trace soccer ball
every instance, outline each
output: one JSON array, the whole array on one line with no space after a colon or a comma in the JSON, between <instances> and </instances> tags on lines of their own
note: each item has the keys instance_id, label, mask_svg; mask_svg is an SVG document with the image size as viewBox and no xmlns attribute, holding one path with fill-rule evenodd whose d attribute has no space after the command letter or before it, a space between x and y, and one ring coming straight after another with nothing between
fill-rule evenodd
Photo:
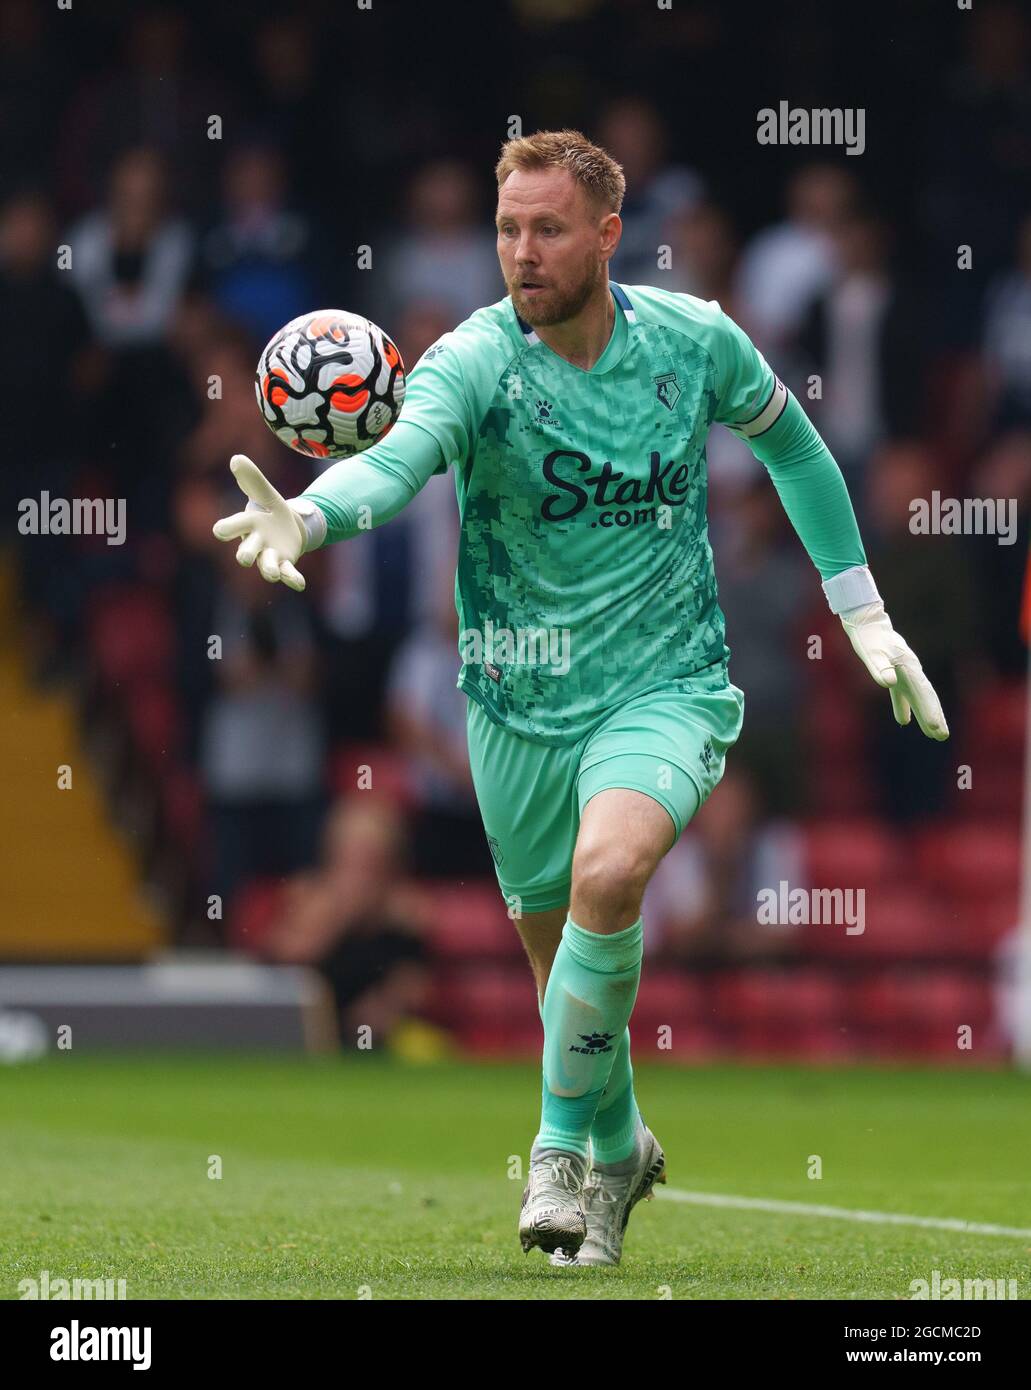
<instances>
[{"instance_id":1,"label":"soccer ball","mask_svg":"<svg viewBox=\"0 0 1031 1390\"><path fill-rule=\"evenodd\" d=\"M375 324L361 316L341 310L322 310L297 317L275 334L261 354L256 373L256 395L262 415L272 432L291 448L313 457L346 458L362 451L385 436L397 418L404 399L406 382L403 361L393 341Z\"/></svg>"}]
</instances>

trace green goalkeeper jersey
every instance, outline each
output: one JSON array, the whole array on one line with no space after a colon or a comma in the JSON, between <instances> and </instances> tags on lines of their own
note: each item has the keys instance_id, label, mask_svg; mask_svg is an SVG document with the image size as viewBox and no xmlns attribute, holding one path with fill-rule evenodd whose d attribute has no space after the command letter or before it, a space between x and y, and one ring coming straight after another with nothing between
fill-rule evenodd
<instances>
[{"instance_id":1,"label":"green goalkeeper jersey","mask_svg":"<svg viewBox=\"0 0 1031 1390\"><path fill-rule=\"evenodd\" d=\"M824 576L866 561L841 474L804 415L743 331L713 302L650 287L611 284L616 316L610 342L592 369L579 369L551 350L517 314L509 298L478 311L428 349L411 373L400 421L435 440L412 477L389 453L390 439L370 449L361 462L375 469L377 453L396 468L374 489L373 524L394 512L434 472L454 464L461 523L456 585L461 666L458 683L498 723L534 741L561 744L577 741L606 711L639 694L726 684L728 654L707 530L706 437L713 422L723 423L747 440L769 468L792 520ZM347 505L348 476L344 462L306 491L325 511L331 540L353 533L359 478ZM766 439L780 441L774 453L793 461L793 472L779 475L761 450Z\"/></svg>"}]
</instances>

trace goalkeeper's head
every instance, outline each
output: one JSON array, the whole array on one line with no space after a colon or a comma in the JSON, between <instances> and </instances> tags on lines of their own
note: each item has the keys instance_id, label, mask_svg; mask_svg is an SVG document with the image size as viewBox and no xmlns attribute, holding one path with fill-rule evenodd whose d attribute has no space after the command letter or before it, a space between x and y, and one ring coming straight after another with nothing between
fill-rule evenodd
<instances>
[{"instance_id":1,"label":"goalkeeper's head","mask_svg":"<svg viewBox=\"0 0 1031 1390\"><path fill-rule=\"evenodd\" d=\"M607 264L619 243L622 227L620 214L626 183L620 164L576 130L539 132L505 142L495 170L498 184L497 232L502 272L516 311L530 326L543 327L564 322L579 314L593 294L603 293L608 280Z\"/></svg>"}]
</instances>

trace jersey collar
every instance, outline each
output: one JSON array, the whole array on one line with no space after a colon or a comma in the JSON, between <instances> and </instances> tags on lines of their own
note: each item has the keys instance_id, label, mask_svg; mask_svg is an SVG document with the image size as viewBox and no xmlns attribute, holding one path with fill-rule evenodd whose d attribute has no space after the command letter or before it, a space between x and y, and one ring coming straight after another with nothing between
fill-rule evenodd
<instances>
[{"instance_id":1,"label":"jersey collar","mask_svg":"<svg viewBox=\"0 0 1031 1390\"><path fill-rule=\"evenodd\" d=\"M616 306L621 310L627 326L636 322L636 314L631 301L624 288L615 282L609 280L609 288ZM518 315L513 306L513 311L520 329L528 346L539 344L541 340L535 330ZM618 323L614 324L612 336L602 355L598 360L600 364L608 355L610 349L620 336ZM590 372L594 372L598 365L597 362Z\"/></svg>"}]
</instances>

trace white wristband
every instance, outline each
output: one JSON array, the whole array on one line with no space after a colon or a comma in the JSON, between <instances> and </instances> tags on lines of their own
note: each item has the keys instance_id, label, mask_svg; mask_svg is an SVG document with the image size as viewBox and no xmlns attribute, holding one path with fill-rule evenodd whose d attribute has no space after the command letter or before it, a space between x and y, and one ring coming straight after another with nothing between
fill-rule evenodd
<instances>
[{"instance_id":1,"label":"white wristband","mask_svg":"<svg viewBox=\"0 0 1031 1390\"><path fill-rule=\"evenodd\" d=\"M310 499L301 497L288 499L288 504L301 520L307 537L303 553L307 553L321 546L325 541L327 533L327 524L325 516L319 507Z\"/></svg>"},{"instance_id":2,"label":"white wristband","mask_svg":"<svg viewBox=\"0 0 1031 1390\"><path fill-rule=\"evenodd\" d=\"M849 609L880 601L880 596L868 566L863 565L852 567L821 583L832 613L839 614Z\"/></svg>"}]
</instances>

